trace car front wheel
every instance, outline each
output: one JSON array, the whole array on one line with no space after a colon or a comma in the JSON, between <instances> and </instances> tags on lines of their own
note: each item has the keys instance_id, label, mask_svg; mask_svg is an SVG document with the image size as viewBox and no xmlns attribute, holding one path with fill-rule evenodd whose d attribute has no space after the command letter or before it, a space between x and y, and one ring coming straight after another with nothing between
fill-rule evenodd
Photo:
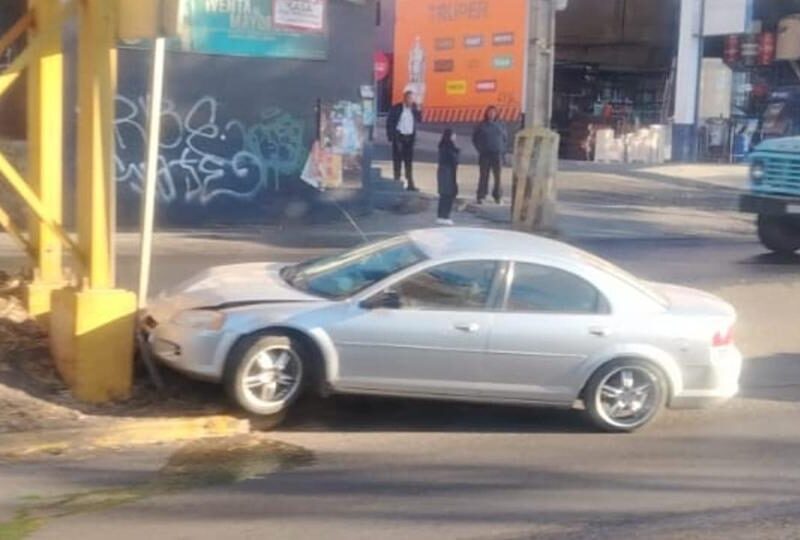
<instances>
[{"instance_id":1,"label":"car front wheel","mask_svg":"<svg viewBox=\"0 0 800 540\"><path fill-rule=\"evenodd\" d=\"M601 430L609 432L632 432L644 426L655 418L665 405L667 396L666 383L660 371L646 362L631 359L614 361L599 368L592 376L587 384L584 397L586 411L591 421Z\"/></svg>"},{"instance_id":2,"label":"car front wheel","mask_svg":"<svg viewBox=\"0 0 800 540\"><path fill-rule=\"evenodd\" d=\"M262 334L245 339L233 350L227 364L224 380L225 387L228 394L237 404L245 410L256 415L281 419L290 405L300 396L308 380L307 355L303 344L285 335Z\"/></svg>"}]
</instances>

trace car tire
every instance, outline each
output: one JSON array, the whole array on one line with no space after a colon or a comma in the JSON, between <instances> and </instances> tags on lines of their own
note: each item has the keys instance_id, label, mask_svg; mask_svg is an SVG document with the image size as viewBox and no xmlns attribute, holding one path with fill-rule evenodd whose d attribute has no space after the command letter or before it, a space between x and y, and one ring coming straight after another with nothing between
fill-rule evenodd
<instances>
[{"instance_id":1,"label":"car tire","mask_svg":"<svg viewBox=\"0 0 800 540\"><path fill-rule=\"evenodd\" d=\"M608 363L600 367L590 378L585 388L584 395L585 410L590 421L602 431L613 433L626 433L635 431L643 427L657 417L666 404L668 392L667 381L661 370L648 362L635 359L620 359Z\"/></svg>"},{"instance_id":2,"label":"car tire","mask_svg":"<svg viewBox=\"0 0 800 540\"><path fill-rule=\"evenodd\" d=\"M800 250L800 222L791 219L785 216L758 215L757 226L759 240L766 248L775 253L785 255L790 255Z\"/></svg>"},{"instance_id":3,"label":"car tire","mask_svg":"<svg viewBox=\"0 0 800 540\"><path fill-rule=\"evenodd\" d=\"M245 338L236 345L229 356L224 375L224 386L229 397L240 407L249 413L261 417L258 425L274 427L282 421L288 409L302 394L308 388L311 375L309 357L307 349L302 342L284 334L263 333Z\"/></svg>"}]
</instances>

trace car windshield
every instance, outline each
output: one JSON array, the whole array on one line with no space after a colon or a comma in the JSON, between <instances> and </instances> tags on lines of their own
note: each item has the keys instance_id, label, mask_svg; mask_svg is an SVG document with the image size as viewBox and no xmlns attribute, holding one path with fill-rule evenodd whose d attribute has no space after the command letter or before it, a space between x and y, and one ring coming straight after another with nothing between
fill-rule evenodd
<instances>
[{"instance_id":1,"label":"car windshield","mask_svg":"<svg viewBox=\"0 0 800 540\"><path fill-rule=\"evenodd\" d=\"M349 297L375 284L396 273L427 259L421 251L406 235L368 244L337 255L316 259L285 268L280 272L283 279L293 287L312 294L332 299L340 299Z\"/></svg>"}]
</instances>

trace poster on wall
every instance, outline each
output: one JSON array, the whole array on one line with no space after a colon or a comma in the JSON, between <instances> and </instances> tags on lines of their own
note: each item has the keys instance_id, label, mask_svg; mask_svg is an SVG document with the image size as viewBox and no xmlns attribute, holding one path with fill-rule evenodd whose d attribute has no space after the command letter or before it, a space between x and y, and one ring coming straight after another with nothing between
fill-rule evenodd
<instances>
[{"instance_id":1,"label":"poster on wall","mask_svg":"<svg viewBox=\"0 0 800 540\"><path fill-rule=\"evenodd\" d=\"M325 16L326 4L325 0L273 0L273 17L274 23L277 28L288 29L296 29L307 31L322 32L325 27Z\"/></svg>"},{"instance_id":2,"label":"poster on wall","mask_svg":"<svg viewBox=\"0 0 800 540\"><path fill-rule=\"evenodd\" d=\"M365 131L363 107L360 103L343 101L332 104L323 104L321 114L321 139L323 147L335 154L346 156L357 156L361 154L365 138Z\"/></svg>"},{"instance_id":3,"label":"poster on wall","mask_svg":"<svg viewBox=\"0 0 800 540\"><path fill-rule=\"evenodd\" d=\"M328 186L343 182L360 182L362 174L362 156L366 135L364 113L362 104L348 101L341 101L334 103L327 103L322 105L320 113L320 142L323 153L330 156L325 174Z\"/></svg>"},{"instance_id":4,"label":"poster on wall","mask_svg":"<svg viewBox=\"0 0 800 540\"><path fill-rule=\"evenodd\" d=\"M183 19L180 25L178 37L169 40L168 45L171 50L217 55L283 58L292 59L325 60L328 54L327 0L180 0ZM122 43L131 47L142 46L143 42Z\"/></svg>"},{"instance_id":5,"label":"poster on wall","mask_svg":"<svg viewBox=\"0 0 800 540\"><path fill-rule=\"evenodd\" d=\"M341 186L343 182L343 171L342 156L334 154L323 147L319 142L315 142L310 152L306 163L301 175L302 180L316 189L323 191L336 188Z\"/></svg>"},{"instance_id":6,"label":"poster on wall","mask_svg":"<svg viewBox=\"0 0 800 540\"><path fill-rule=\"evenodd\" d=\"M522 111L526 53L528 0L397 0L393 95L395 103L400 101L405 91L412 90L422 107L425 120L435 122L473 122L479 120L489 105L497 105L502 119L509 121L517 121Z\"/></svg>"}]
</instances>

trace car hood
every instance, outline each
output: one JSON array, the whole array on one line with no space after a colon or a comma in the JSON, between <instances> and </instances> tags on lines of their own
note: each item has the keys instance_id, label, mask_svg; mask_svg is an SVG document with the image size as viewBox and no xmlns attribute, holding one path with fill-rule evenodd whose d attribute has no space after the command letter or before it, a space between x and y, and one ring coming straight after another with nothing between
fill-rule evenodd
<instances>
[{"instance_id":1,"label":"car hood","mask_svg":"<svg viewBox=\"0 0 800 540\"><path fill-rule=\"evenodd\" d=\"M770 152L789 153L800 154L800 137L785 137L781 138L769 139L756 146L755 152Z\"/></svg>"},{"instance_id":2,"label":"car hood","mask_svg":"<svg viewBox=\"0 0 800 540\"><path fill-rule=\"evenodd\" d=\"M319 297L307 294L288 285L280 276L280 269L286 265L282 263L248 263L210 268L173 288L166 291L148 306L147 312L157 320L161 321L171 317L176 312L187 309L235 307L251 304L273 304L321 301Z\"/></svg>"},{"instance_id":3,"label":"car hood","mask_svg":"<svg viewBox=\"0 0 800 540\"><path fill-rule=\"evenodd\" d=\"M668 284L654 283L646 283L649 287L669 301L669 311L678 314L730 318L735 319L736 315L735 308L723 300L709 293L700 290Z\"/></svg>"}]
</instances>

